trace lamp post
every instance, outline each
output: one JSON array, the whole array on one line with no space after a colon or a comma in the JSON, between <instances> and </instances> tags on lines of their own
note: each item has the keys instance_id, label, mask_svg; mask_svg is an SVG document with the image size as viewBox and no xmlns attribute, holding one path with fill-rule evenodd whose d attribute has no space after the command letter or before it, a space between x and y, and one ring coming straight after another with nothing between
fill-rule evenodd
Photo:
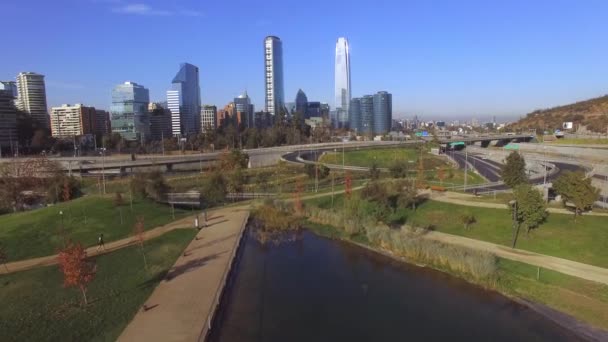
<instances>
[{"instance_id":1,"label":"lamp post","mask_svg":"<svg viewBox=\"0 0 608 342\"><path fill-rule=\"evenodd\" d=\"M59 211L60 218L61 222L61 227L60 227L62 238L63 236L64 243L65 245L66 241L66 233L64 227L63 215L63 211Z\"/></svg>"},{"instance_id":2,"label":"lamp post","mask_svg":"<svg viewBox=\"0 0 608 342\"><path fill-rule=\"evenodd\" d=\"M100 154L102 155L102 176L103 192L104 196L106 194L106 190L105 173L105 152L106 150L104 146L101 150Z\"/></svg>"},{"instance_id":3,"label":"lamp post","mask_svg":"<svg viewBox=\"0 0 608 342\"><path fill-rule=\"evenodd\" d=\"M512 211L512 217L513 231L512 248L515 248L519 227L517 223L517 202L516 200L512 200L508 202L510 207L511 207Z\"/></svg>"}]
</instances>

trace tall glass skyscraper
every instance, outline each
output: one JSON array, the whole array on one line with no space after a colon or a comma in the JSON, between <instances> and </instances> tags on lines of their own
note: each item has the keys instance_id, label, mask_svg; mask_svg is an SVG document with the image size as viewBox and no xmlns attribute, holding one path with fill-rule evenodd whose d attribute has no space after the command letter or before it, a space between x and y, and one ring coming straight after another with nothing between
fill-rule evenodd
<instances>
[{"instance_id":1,"label":"tall glass skyscraper","mask_svg":"<svg viewBox=\"0 0 608 342\"><path fill-rule=\"evenodd\" d=\"M389 132L391 128L392 120L392 94L385 91L380 91L374 95L373 99L374 107L373 130L374 134L384 134Z\"/></svg>"},{"instance_id":2,"label":"tall glass skyscraper","mask_svg":"<svg viewBox=\"0 0 608 342\"><path fill-rule=\"evenodd\" d=\"M254 106L251 102L250 98L246 91L241 95L240 95L234 99L235 112L236 116L236 122L239 126L248 127L253 127L254 121Z\"/></svg>"},{"instance_id":3,"label":"tall glass skyscraper","mask_svg":"<svg viewBox=\"0 0 608 342\"><path fill-rule=\"evenodd\" d=\"M283 64L282 43L279 37L273 36L269 36L265 38L264 44L265 80L265 109L272 115L276 115L285 109L283 82Z\"/></svg>"},{"instance_id":4,"label":"tall glass skyscraper","mask_svg":"<svg viewBox=\"0 0 608 342\"><path fill-rule=\"evenodd\" d=\"M361 120L361 98L352 98L349 105L349 123L350 129L358 133L362 133Z\"/></svg>"},{"instance_id":5,"label":"tall glass skyscraper","mask_svg":"<svg viewBox=\"0 0 608 342\"><path fill-rule=\"evenodd\" d=\"M345 37L341 37L337 39L335 55L335 106L336 110L341 109L346 113L348 113L351 96L350 64L350 57L348 41ZM348 122L348 118L345 116L345 122L340 122L341 126L343 126Z\"/></svg>"},{"instance_id":6,"label":"tall glass skyscraper","mask_svg":"<svg viewBox=\"0 0 608 342\"><path fill-rule=\"evenodd\" d=\"M295 101L295 112L299 113L301 118L303 119L308 118L307 115L308 100L306 94L300 89L299 89L296 96Z\"/></svg>"},{"instance_id":7,"label":"tall glass skyscraper","mask_svg":"<svg viewBox=\"0 0 608 342\"><path fill-rule=\"evenodd\" d=\"M171 89L167 91L167 103L168 107L171 112L171 118L172 134L175 136L185 136L198 133L201 127L201 119L200 115L201 103L201 99L199 81L199 68L189 63L181 63L179 71L173 79Z\"/></svg>"},{"instance_id":8,"label":"tall glass skyscraper","mask_svg":"<svg viewBox=\"0 0 608 342\"><path fill-rule=\"evenodd\" d=\"M360 100L360 127L361 128L360 132L363 134L370 134L374 132L374 126L373 128L374 120L374 97L370 95L364 95Z\"/></svg>"},{"instance_id":9,"label":"tall glass skyscraper","mask_svg":"<svg viewBox=\"0 0 608 342\"><path fill-rule=\"evenodd\" d=\"M111 128L113 133L119 133L125 140L144 140L149 138L150 131L148 111L149 97L149 93L148 89L134 82L127 82L116 86L112 92L112 102L110 110L111 120Z\"/></svg>"}]
</instances>

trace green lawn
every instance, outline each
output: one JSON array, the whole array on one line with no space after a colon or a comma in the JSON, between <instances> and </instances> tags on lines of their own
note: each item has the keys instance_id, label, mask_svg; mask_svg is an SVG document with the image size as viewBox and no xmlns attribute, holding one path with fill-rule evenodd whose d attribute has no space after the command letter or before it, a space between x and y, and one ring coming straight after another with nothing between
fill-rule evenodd
<instances>
[{"instance_id":1,"label":"green lawn","mask_svg":"<svg viewBox=\"0 0 608 342\"><path fill-rule=\"evenodd\" d=\"M524 230L520 232L516 248L604 267L608 267L608 218L599 216L580 216L575 224L572 215L551 213L546 222L528 236ZM435 230L447 233L495 243L511 247L512 228L509 210L498 209L471 207L439 202L430 200L423 203L414 211L407 209L400 209L405 217L408 224L421 225L429 225ZM307 205L311 205L326 209L331 208L331 196L304 201ZM466 231L459 217L465 212L469 212L475 215L477 222ZM344 207L343 194L334 196L334 208L339 209Z\"/></svg>"},{"instance_id":2,"label":"green lawn","mask_svg":"<svg viewBox=\"0 0 608 342\"><path fill-rule=\"evenodd\" d=\"M369 167L375 159L378 167L383 168L388 168L393 161L399 159L404 159L411 162L414 169L418 153L415 148L402 148L366 149L345 151L344 156L344 165ZM342 153L339 149L336 153L327 153L320 158L320 162L331 164L342 164Z\"/></svg>"},{"instance_id":3,"label":"green lawn","mask_svg":"<svg viewBox=\"0 0 608 342\"><path fill-rule=\"evenodd\" d=\"M97 275L88 288L89 305L83 309L80 305L81 295L78 289L62 287L63 277L57 266L51 266L0 276L0 340L5 341L114 341L126 326L197 232L192 229L180 229L146 242L145 248L149 271L144 271L142 256L138 247L128 247L96 258Z\"/></svg>"},{"instance_id":4,"label":"green lawn","mask_svg":"<svg viewBox=\"0 0 608 342\"><path fill-rule=\"evenodd\" d=\"M550 142L546 142L546 144L564 144L569 145L567 144L574 145L608 145L608 139L604 138L600 139L586 138L567 138L563 139L558 139Z\"/></svg>"},{"instance_id":5,"label":"green lawn","mask_svg":"<svg viewBox=\"0 0 608 342\"><path fill-rule=\"evenodd\" d=\"M497 286L500 291L507 294L525 298L537 302L543 303L555 309L569 314L600 328L608 329L608 286L545 269L540 269L540 276L537 281L538 267L504 259L499 260L499 280Z\"/></svg>"},{"instance_id":6,"label":"green lawn","mask_svg":"<svg viewBox=\"0 0 608 342\"><path fill-rule=\"evenodd\" d=\"M55 254L64 241L60 231L62 219L58 212L63 211L63 223L68 236L86 246L92 246L96 244L99 234L103 233L106 242L123 238L132 234L135 221L138 216L143 216L146 230L173 221L170 207L147 200L134 201L132 212L129 203L128 195L124 197L125 204L117 209L114 205L112 197L87 196L53 206L30 211L0 216L0 242L5 248L9 261L13 261ZM186 216L190 211L175 209L175 219ZM122 210L123 224L120 220Z\"/></svg>"}]
</instances>

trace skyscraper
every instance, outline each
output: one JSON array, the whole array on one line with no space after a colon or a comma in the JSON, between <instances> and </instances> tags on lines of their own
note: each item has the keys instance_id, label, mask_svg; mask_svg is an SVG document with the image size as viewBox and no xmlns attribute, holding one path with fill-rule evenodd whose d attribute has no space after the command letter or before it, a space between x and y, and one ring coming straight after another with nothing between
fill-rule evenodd
<instances>
[{"instance_id":1,"label":"skyscraper","mask_svg":"<svg viewBox=\"0 0 608 342\"><path fill-rule=\"evenodd\" d=\"M213 130L215 129L217 125L216 124L217 108L216 106L208 105L204 105L201 111L201 126L202 124L201 130L202 132L206 132L208 130Z\"/></svg>"},{"instance_id":2,"label":"skyscraper","mask_svg":"<svg viewBox=\"0 0 608 342\"><path fill-rule=\"evenodd\" d=\"M240 95L234 99L235 110L236 118L236 123L239 125L243 125L243 127L253 127L254 115L254 107L246 91L241 95Z\"/></svg>"},{"instance_id":3,"label":"skyscraper","mask_svg":"<svg viewBox=\"0 0 608 342\"><path fill-rule=\"evenodd\" d=\"M14 97L15 98L19 97L18 96L17 86L15 81L0 81L0 90L4 90L8 92L8 94Z\"/></svg>"},{"instance_id":4,"label":"skyscraper","mask_svg":"<svg viewBox=\"0 0 608 342\"><path fill-rule=\"evenodd\" d=\"M112 92L112 103L110 111L111 115L111 128L113 133L119 133L125 140L143 140L148 139L150 130L148 113L149 97L149 93L148 89L136 83L128 81L115 87Z\"/></svg>"},{"instance_id":5,"label":"skyscraper","mask_svg":"<svg viewBox=\"0 0 608 342\"><path fill-rule=\"evenodd\" d=\"M384 134L389 132L391 128L392 120L392 94L385 91L380 91L373 96L373 132L376 134Z\"/></svg>"},{"instance_id":6,"label":"skyscraper","mask_svg":"<svg viewBox=\"0 0 608 342\"><path fill-rule=\"evenodd\" d=\"M302 90L303 89L299 89L296 96L295 101L295 112L293 113L297 113L299 114L301 119L309 118L307 116L308 99L306 95Z\"/></svg>"},{"instance_id":7,"label":"skyscraper","mask_svg":"<svg viewBox=\"0 0 608 342\"><path fill-rule=\"evenodd\" d=\"M13 145L13 141L18 141L17 130L17 109L15 106L15 97L12 90L0 89L0 153L3 146L5 148Z\"/></svg>"},{"instance_id":8,"label":"skyscraper","mask_svg":"<svg viewBox=\"0 0 608 342\"><path fill-rule=\"evenodd\" d=\"M265 69L265 110L274 116L282 112L285 109L283 82L283 64L282 43L279 37L273 36L269 36L265 38L264 45L265 51L264 55Z\"/></svg>"},{"instance_id":9,"label":"skyscraper","mask_svg":"<svg viewBox=\"0 0 608 342\"><path fill-rule=\"evenodd\" d=\"M199 68L189 63L182 63L178 72L172 82L171 89L167 91L167 103L172 116L172 134L176 136L185 136L198 133L201 127L200 113L201 99L199 81Z\"/></svg>"},{"instance_id":10,"label":"skyscraper","mask_svg":"<svg viewBox=\"0 0 608 342\"><path fill-rule=\"evenodd\" d=\"M362 133L361 120L361 98L352 98L349 105L349 121L350 129L355 131L357 133Z\"/></svg>"},{"instance_id":11,"label":"skyscraper","mask_svg":"<svg viewBox=\"0 0 608 342\"><path fill-rule=\"evenodd\" d=\"M56 138L70 138L90 134L94 134L97 132L96 125L96 111L94 107L88 107L81 104L76 104L72 106L68 104L63 104L61 107L51 107L50 123L52 136Z\"/></svg>"},{"instance_id":12,"label":"skyscraper","mask_svg":"<svg viewBox=\"0 0 608 342\"><path fill-rule=\"evenodd\" d=\"M335 109L341 109L348 113L351 96L350 64L350 57L348 41L345 37L341 37L337 39L335 55Z\"/></svg>"},{"instance_id":13,"label":"skyscraper","mask_svg":"<svg viewBox=\"0 0 608 342\"><path fill-rule=\"evenodd\" d=\"M364 95L360 100L360 126L361 130L360 130L362 134L372 134L374 131L373 123L374 125L374 97L370 95Z\"/></svg>"},{"instance_id":14,"label":"skyscraper","mask_svg":"<svg viewBox=\"0 0 608 342\"><path fill-rule=\"evenodd\" d=\"M43 127L48 129L48 117L44 76L33 72L21 72L17 77L18 98L17 107L28 115Z\"/></svg>"}]
</instances>

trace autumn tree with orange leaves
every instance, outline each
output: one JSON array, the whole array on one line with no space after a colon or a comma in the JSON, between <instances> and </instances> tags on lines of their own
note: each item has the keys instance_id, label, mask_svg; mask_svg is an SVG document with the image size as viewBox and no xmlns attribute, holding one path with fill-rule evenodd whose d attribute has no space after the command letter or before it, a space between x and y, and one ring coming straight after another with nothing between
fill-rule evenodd
<instances>
[{"instance_id":1,"label":"autumn tree with orange leaves","mask_svg":"<svg viewBox=\"0 0 608 342\"><path fill-rule=\"evenodd\" d=\"M86 293L88 284L94 279L96 271L96 267L94 263L87 259L87 254L81 243L77 242L69 241L63 249L59 251L58 259L60 269L64 276L64 287L78 287L81 291L84 304L88 304Z\"/></svg>"},{"instance_id":2,"label":"autumn tree with orange leaves","mask_svg":"<svg viewBox=\"0 0 608 342\"><path fill-rule=\"evenodd\" d=\"M134 226L133 233L136 242L139 246L143 257L145 270L146 268L147 270L147 262L144 247L145 235L144 237L145 227L144 218L143 216L139 216Z\"/></svg>"}]
</instances>

